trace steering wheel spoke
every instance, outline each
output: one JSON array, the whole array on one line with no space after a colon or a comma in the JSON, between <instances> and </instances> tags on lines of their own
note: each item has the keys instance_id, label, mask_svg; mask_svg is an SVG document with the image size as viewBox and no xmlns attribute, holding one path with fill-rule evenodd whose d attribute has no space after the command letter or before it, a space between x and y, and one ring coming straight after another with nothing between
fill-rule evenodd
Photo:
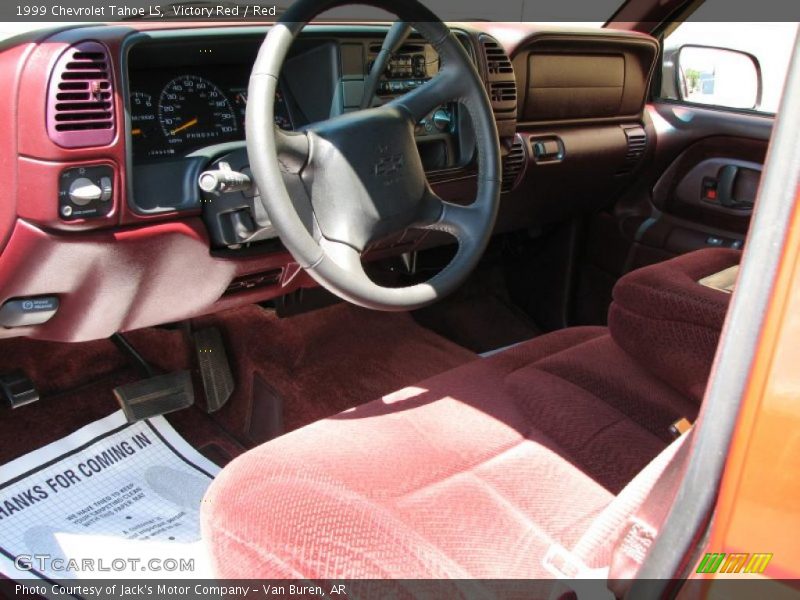
<instances>
[{"instance_id":1,"label":"steering wheel spoke","mask_svg":"<svg viewBox=\"0 0 800 600\"><path fill-rule=\"evenodd\" d=\"M322 238L320 244L326 256L349 276L353 282L359 285L374 285L366 274L361 260L362 254L352 246L346 243Z\"/></svg>"},{"instance_id":2,"label":"steering wheel spoke","mask_svg":"<svg viewBox=\"0 0 800 600\"><path fill-rule=\"evenodd\" d=\"M445 201L429 188L428 188L422 201L419 220L413 227L424 229L443 231L455 237L459 244L471 244L474 240L474 232L479 231L486 217L485 212L473 205L462 205Z\"/></svg>"},{"instance_id":3,"label":"steering wheel spoke","mask_svg":"<svg viewBox=\"0 0 800 600\"><path fill-rule=\"evenodd\" d=\"M308 136L305 132L300 132L286 131L274 124L275 143L279 165L282 171L295 174L299 173L308 162L310 147Z\"/></svg>"},{"instance_id":4,"label":"steering wheel spoke","mask_svg":"<svg viewBox=\"0 0 800 600\"><path fill-rule=\"evenodd\" d=\"M445 67L439 73L422 85L411 91L389 102L386 106L401 108L415 125L440 105L460 98L462 84L459 80L456 69Z\"/></svg>"}]
</instances>

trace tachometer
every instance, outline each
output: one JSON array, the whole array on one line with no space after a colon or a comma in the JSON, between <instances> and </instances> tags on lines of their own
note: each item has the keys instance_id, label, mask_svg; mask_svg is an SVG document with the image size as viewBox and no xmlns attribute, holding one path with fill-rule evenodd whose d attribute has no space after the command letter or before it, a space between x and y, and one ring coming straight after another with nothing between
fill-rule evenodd
<instances>
[{"instance_id":1,"label":"tachometer","mask_svg":"<svg viewBox=\"0 0 800 600\"><path fill-rule=\"evenodd\" d=\"M281 129L288 130L292 130L293 126L287 103L281 91L278 88L276 91L274 107L274 121Z\"/></svg>"},{"instance_id":2,"label":"tachometer","mask_svg":"<svg viewBox=\"0 0 800 600\"><path fill-rule=\"evenodd\" d=\"M170 144L181 144L187 140L195 144L207 142L214 143L221 139L227 139L238 130L237 120L232 105L228 99L215 84L201 77L193 75L184 75L171 80L164 88L159 99L158 116L164 134Z\"/></svg>"},{"instance_id":3,"label":"tachometer","mask_svg":"<svg viewBox=\"0 0 800 600\"><path fill-rule=\"evenodd\" d=\"M287 103L279 87L275 93L274 116L275 124L282 129L287 130L292 130L294 126ZM244 123L246 114L247 98L247 88L235 88L230 90L234 97L234 103L239 111L242 123Z\"/></svg>"}]
</instances>

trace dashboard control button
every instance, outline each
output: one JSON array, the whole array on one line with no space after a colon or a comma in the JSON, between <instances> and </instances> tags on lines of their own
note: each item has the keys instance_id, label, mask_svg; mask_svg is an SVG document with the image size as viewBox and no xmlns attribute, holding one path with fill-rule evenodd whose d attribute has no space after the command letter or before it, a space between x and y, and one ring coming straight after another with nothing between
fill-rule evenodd
<instances>
[{"instance_id":1,"label":"dashboard control button","mask_svg":"<svg viewBox=\"0 0 800 600\"><path fill-rule=\"evenodd\" d=\"M101 218L107 216L113 209L113 190L114 170L110 165L73 166L62 171L58 182L58 213L61 219L69 221Z\"/></svg>"},{"instance_id":2,"label":"dashboard control button","mask_svg":"<svg viewBox=\"0 0 800 600\"><path fill-rule=\"evenodd\" d=\"M101 193L100 200L105 202L111 199L113 190L111 178L109 177L101 177L100 182Z\"/></svg>"},{"instance_id":3,"label":"dashboard control button","mask_svg":"<svg viewBox=\"0 0 800 600\"><path fill-rule=\"evenodd\" d=\"M207 194L217 194L249 191L253 186L251 179L245 174L232 170L231 165L221 160L218 164L218 169L205 171L199 175L198 184L201 190Z\"/></svg>"},{"instance_id":4,"label":"dashboard control button","mask_svg":"<svg viewBox=\"0 0 800 600\"><path fill-rule=\"evenodd\" d=\"M91 180L85 177L79 177L72 182L69 189L69 199L75 204L79 206L86 206L92 202L100 199L102 195L102 191L100 187Z\"/></svg>"},{"instance_id":5,"label":"dashboard control button","mask_svg":"<svg viewBox=\"0 0 800 600\"><path fill-rule=\"evenodd\" d=\"M538 138L533 137L529 138L530 145L535 162L540 163L548 163L559 162L564 159L565 153L563 143L557 136L549 136L548 137Z\"/></svg>"},{"instance_id":6,"label":"dashboard control button","mask_svg":"<svg viewBox=\"0 0 800 600\"><path fill-rule=\"evenodd\" d=\"M39 325L44 323L54 316L59 307L59 299L55 296L39 296L14 299L6 301L0 308L0 326L8 328Z\"/></svg>"},{"instance_id":7,"label":"dashboard control button","mask_svg":"<svg viewBox=\"0 0 800 600\"><path fill-rule=\"evenodd\" d=\"M451 123L451 117L450 112L443 108L440 108L435 111L432 118L434 124L437 130L441 131L445 131L449 130Z\"/></svg>"}]
</instances>

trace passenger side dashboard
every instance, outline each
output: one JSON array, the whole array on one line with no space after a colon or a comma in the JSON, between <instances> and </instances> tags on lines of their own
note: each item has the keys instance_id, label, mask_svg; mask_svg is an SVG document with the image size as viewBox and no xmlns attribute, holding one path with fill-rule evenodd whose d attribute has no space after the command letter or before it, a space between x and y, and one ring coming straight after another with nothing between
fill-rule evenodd
<instances>
[{"instance_id":1,"label":"passenger side dashboard","mask_svg":"<svg viewBox=\"0 0 800 600\"><path fill-rule=\"evenodd\" d=\"M518 174L506 172L507 192L499 218L498 230L511 230L526 227L540 228L599 211L614 201L633 181L652 155L656 132L644 109L658 51L658 43L649 36L602 30L570 30L552 27L538 27L522 36L516 29L498 25L486 29L503 43L512 61L518 91L516 135L509 154L519 156L514 166Z\"/></svg>"}]
</instances>

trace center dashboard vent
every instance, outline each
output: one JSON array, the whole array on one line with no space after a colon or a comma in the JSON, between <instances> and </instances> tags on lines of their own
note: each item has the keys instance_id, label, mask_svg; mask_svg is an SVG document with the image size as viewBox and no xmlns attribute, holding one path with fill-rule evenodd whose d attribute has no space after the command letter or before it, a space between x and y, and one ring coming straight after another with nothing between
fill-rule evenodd
<instances>
[{"instance_id":1,"label":"center dashboard vent","mask_svg":"<svg viewBox=\"0 0 800 600\"><path fill-rule=\"evenodd\" d=\"M524 169L527 159L524 142L521 136L516 135L508 153L503 159L502 168L502 176L501 191L504 193L512 191L516 186Z\"/></svg>"},{"instance_id":2,"label":"center dashboard vent","mask_svg":"<svg viewBox=\"0 0 800 600\"><path fill-rule=\"evenodd\" d=\"M515 82L492 82L489 87L490 89L490 98L494 104L497 103L514 103L516 106L517 92Z\"/></svg>"},{"instance_id":3,"label":"center dashboard vent","mask_svg":"<svg viewBox=\"0 0 800 600\"><path fill-rule=\"evenodd\" d=\"M647 137L646 132L642 126L638 125L622 127L626 137L627 146L627 150L622 167L617 171L617 175L623 175L632 172L641 160L644 155L647 145Z\"/></svg>"},{"instance_id":4,"label":"center dashboard vent","mask_svg":"<svg viewBox=\"0 0 800 600\"><path fill-rule=\"evenodd\" d=\"M498 41L489 35L482 34L479 39L481 49L482 49L486 74L486 86L493 110L500 119L516 119L517 101L517 89L513 66L505 51Z\"/></svg>"},{"instance_id":5,"label":"center dashboard vent","mask_svg":"<svg viewBox=\"0 0 800 600\"><path fill-rule=\"evenodd\" d=\"M481 36L481 43L486 61L487 70L490 75L505 74L514 74L513 68L510 60L503 49L496 40L488 36Z\"/></svg>"},{"instance_id":6,"label":"center dashboard vent","mask_svg":"<svg viewBox=\"0 0 800 600\"><path fill-rule=\"evenodd\" d=\"M115 132L114 95L112 68L108 51L105 46L97 42L85 41L72 46L63 53L56 63L50 77L47 102L47 128L49 137L60 146L72 148L107 145L113 140Z\"/></svg>"}]
</instances>

